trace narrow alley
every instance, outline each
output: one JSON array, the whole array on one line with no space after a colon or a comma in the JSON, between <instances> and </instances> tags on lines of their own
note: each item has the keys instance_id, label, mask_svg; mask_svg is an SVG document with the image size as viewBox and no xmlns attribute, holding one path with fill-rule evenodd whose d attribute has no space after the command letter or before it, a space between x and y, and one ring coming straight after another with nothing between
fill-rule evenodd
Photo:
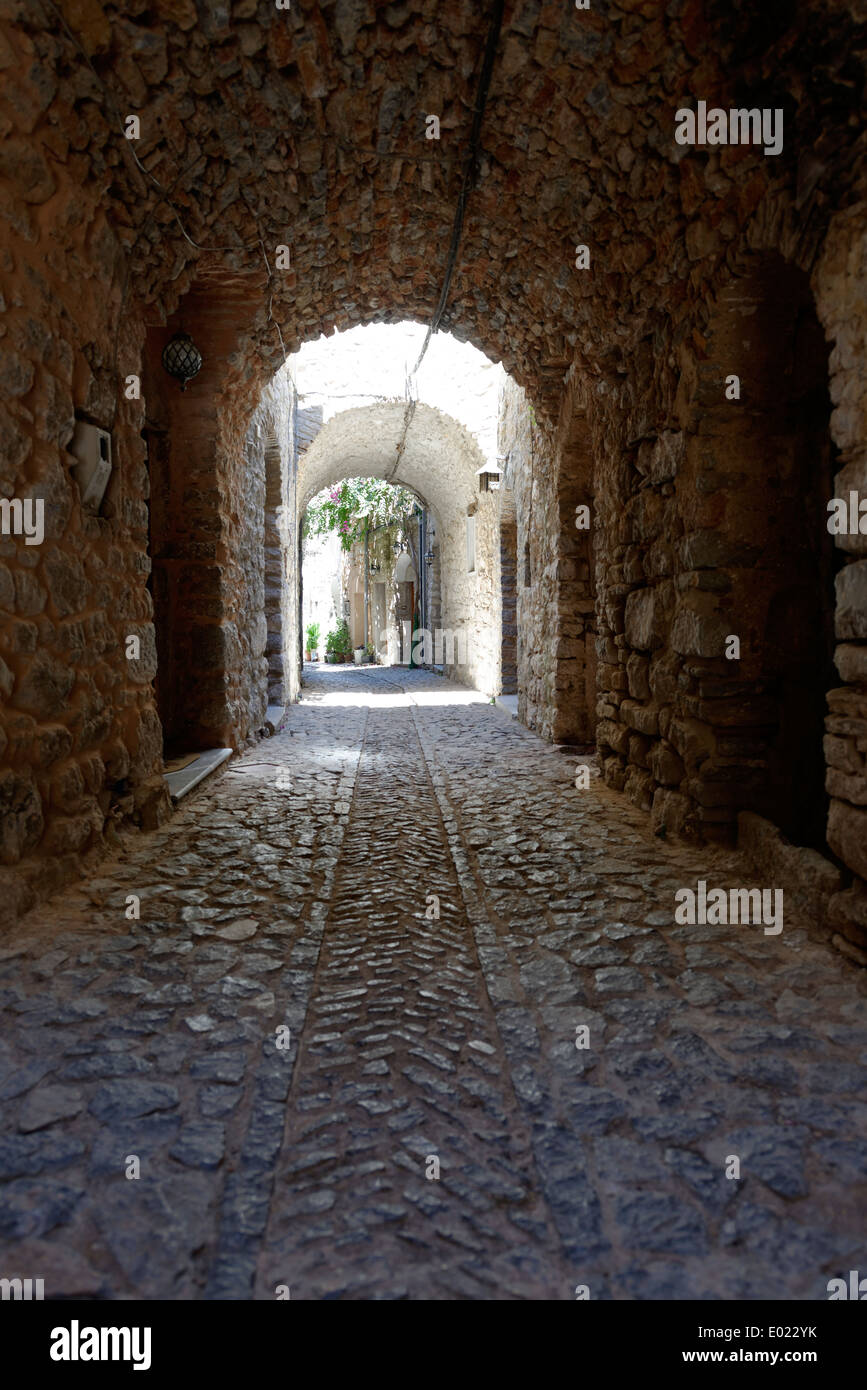
<instances>
[{"instance_id":1,"label":"narrow alley","mask_svg":"<svg viewBox=\"0 0 867 1390\"><path fill-rule=\"evenodd\" d=\"M0 948L0 1096L7 1121L0 1143L0 1239L5 1265L52 1271L50 1296L119 1299L575 1299L715 1299L824 1299L826 1283L858 1256L865 1166L863 974L809 935L790 906L779 936L755 926L676 926L674 893L699 881L750 887L755 875L735 850L668 844L653 835L646 817L597 777L576 788L575 762L477 694L424 670L306 666L303 702L290 708L282 729L207 782L163 828L133 840L99 874L21 919Z\"/></svg>"}]
</instances>

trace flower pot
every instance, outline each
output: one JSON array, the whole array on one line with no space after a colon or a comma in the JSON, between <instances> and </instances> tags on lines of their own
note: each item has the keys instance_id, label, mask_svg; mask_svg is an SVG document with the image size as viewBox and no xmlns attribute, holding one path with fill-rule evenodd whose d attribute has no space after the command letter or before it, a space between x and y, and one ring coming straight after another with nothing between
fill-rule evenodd
<instances>
[{"instance_id":1,"label":"flower pot","mask_svg":"<svg viewBox=\"0 0 867 1390\"><path fill-rule=\"evenodd\" d=\"M365 654L365 650L363 647L359 647L353 650L353 660L355 665L361 665L364 659Z\"/></svg>"}]
</instances>

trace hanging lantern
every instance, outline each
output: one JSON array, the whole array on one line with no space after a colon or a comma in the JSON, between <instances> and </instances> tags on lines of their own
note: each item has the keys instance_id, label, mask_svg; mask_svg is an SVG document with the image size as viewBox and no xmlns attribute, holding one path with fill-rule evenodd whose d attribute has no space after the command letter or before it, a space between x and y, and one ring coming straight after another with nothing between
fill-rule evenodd
<instances>
[{"instance_id":1,"label":"hanging lantern","mask_svg":"<svg viewBox=\"0 0 867 1390\"><path fill-rule=\"evenodd\" d=\"M182 332L175 335L166 345L162 354L162 365L167 372L181 382L181 391L185 389L187 382L197 375L202 366L202 356L189 335Z\"/></svg>"},{"instance_id":2,"label":"hanging lantern","mask_svg":"<svg viewBox=\"0 0 867 1390\"><path fill-rule=\"evenodd\" d=\"M429 567L434 563L435 555L432 546L430 546L425 555L425 562Z\"/></svg>"}]
</instances>

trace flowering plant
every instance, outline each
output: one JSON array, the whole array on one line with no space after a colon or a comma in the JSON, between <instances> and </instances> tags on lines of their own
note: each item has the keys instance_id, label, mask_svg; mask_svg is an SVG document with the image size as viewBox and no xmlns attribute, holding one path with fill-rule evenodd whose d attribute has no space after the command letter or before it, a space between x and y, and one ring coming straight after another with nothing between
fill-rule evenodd
<instances>
[{"instance_id":1,"label":"flowering plant","mask_svg":"<svg viewBox=\"0 0 867 1390\"><path fill-rule=\"evenodd\" d=\"M375 478L353 478L345 481L318 494L308 506L304 523L304 535L318 535L333 531L337 533L343 550L348 553L357 540L363 540L365 531L394 524L408 523L417 498L405 488Z\"/></svg>"}]
</instances>

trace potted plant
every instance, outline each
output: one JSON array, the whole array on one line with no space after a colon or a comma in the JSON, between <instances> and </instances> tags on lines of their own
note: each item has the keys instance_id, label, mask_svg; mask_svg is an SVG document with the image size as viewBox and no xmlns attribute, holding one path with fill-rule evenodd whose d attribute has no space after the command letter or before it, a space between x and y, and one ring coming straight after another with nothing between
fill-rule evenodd
<instances>
[{"instance_id":1,"label":"potted plant","mask_svg":"<svg viewBox=\"0 0 867 1390\"><path fill-rule=\"evenodd\" d=\"M336 661L345 662L351 658L352 648L348 625L345 619L341 619L338 623L336 628L330 636L333 640L332 649L335 655Z\"/></svg>"},{"instance_id":2,"label":"potted plant","mask_svg":"<svg viewBox=\"0 0 867 1390\"><path fill-rule=\"evenodd\" d=\"M351 654L351 641L347 623L345 618L338 623L337 627L328 634L326 640L326 660L333 662L345 662Z\"/></svg>"},{"instance_id":3,"label":"potted plant","mask_svg":"<svg viewBox=\"0 0 867 1390\"><path fill-rule=\"evenodd\" d=\"M320 625L316 622L312 622L307 626L306 633L306 660L318 660L319 656L318 647L320 635Z\"/></svg>"}]
</instances>

